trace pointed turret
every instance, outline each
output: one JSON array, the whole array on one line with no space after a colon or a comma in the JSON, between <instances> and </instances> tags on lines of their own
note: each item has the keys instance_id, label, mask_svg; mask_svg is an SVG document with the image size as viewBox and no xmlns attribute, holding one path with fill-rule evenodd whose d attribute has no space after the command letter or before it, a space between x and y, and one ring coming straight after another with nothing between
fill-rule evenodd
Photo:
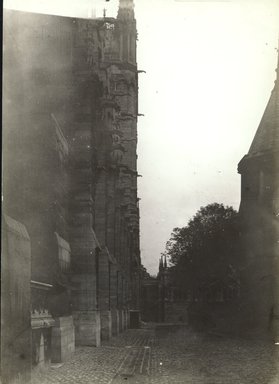
<instances>
[{"instance_id":1,"label":"pointed turret","mask_svg":"<svg viewBox=\"0 0 279 384\"><path fill-rule=\"evenodd\" d=\"M262 157L269 155L275 157L275 152L279 151L279 50L278 48L277 74L274 87L257 130L247 155L245 155L239 164L238 169L239 173L244 174L246 169L251 167L250 164L255 161L259 162ZM246 190L250 190L250 187L246 187ZM273 163L275 165L274 160Z\"/></svg>"},{"instance_id":2,"label":"pointed turret","mask_svg":"<svg viewBox=\"0 0 279 384\"><path fill-rule=\"evenodd\" d=\"M279 149L279 52L278 55L278 62L276 71L277 75L276 81L266 108L248 153L249 156L266 152L267 151L274 151Z\"/></svg>"},{"instance_id":3,"label":"pointed turret","mask_svg":"<svg viewBox=\"0 0 279 384\"><path fill-rule=\"evenodd\" d=\"M120 0L119 3L118 15L117 17L118 19L127 20L134 20L134 1L132 0Z\"/></svg>"}]
</instances>

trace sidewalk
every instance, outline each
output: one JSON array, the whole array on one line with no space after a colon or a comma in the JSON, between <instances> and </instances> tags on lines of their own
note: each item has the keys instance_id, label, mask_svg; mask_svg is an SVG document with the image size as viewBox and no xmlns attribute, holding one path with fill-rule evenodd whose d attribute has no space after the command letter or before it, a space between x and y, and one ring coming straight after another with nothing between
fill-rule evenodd
<instances>
[{"instance_id":1,"label":"sidewalk","mask_svg":"<svg viewBox=\"0 0 279 384\"><path fill-rule=\"evenodd\" d=\"M226 339L217 336L194 333L185 326L179 327L162 325L138 330L129 330L105 343L100 348L88 347L79 347L71 360L61 365L55 365L43 374L33 376L32 384L99 384L118 384L122 383L143 384L273 384L279 383L278 370L274 361L279 362L279 346L252 344L247 341L240 340Z\"/></svg>"},{"instance_id":2,"label":"sidewalk","mask_svg":"<svg viewBox=\"0 0 279 384\"><path fill-rule=\"evenodd\" d=\"M144 348L152 343L151 337L155 331L145 329L143 330L128 330L117 337L112 338L109 342L103 342L102 346L97 348L93 347L77 347L73 356L70 360L63 364L52 364L50 369L42 373L37 372L32 375L32 384L88 384L86 383L95 384L111 384L114 378L120 377L123 383L123 377L132 377L136 372L145 376L149 375L148 366L150 363L150 348Z\"/></svg>"}]
</instances>

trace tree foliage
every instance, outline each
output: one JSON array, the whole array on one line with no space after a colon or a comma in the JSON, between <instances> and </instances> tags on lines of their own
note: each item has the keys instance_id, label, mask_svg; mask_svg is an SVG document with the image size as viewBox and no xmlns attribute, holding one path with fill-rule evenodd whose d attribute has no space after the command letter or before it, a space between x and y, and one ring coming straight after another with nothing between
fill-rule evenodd
<instances>
[{"instance_id":1,"label":"tree foliage","mask_svg":"<svg viewBox=\"0 0 279 384\"><path fill-rule=\"evenodd\" d=\"M239 235L238 226L238 216L236 211L231 207L226 207L222 204L213 203L201 208L189 222L187 226L180 228L174 228L170 239L167 243L165 252L171 264L170 271L173 283L184 290L192 290L215 281L221 282L228 285L237 266L238 248L238 239Z\"/></svg>"}]
</instances>

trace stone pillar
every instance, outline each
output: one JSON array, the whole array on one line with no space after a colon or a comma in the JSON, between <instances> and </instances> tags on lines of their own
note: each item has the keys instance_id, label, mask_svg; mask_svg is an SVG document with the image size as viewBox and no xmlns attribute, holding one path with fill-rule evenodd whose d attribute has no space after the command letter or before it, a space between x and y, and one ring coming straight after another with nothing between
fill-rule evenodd
<instances>
[{"instance_id":1,"label":"stone pillar","mask_svg":"<svg viewBox=\"0 0 279 384\"><path fill-rule=\"evenodd\" d=\"M73 303L74 309L73 313L75 329L75 339L76 345L100 346L100 313L97 309L96 290L96 274L92 273L82 274L73 276L73 285L77 285L77 289L73 293Z\"/></svg>"},{"instance_id":2,"label":"stone pillar","mask_svg":"<svg viewBox=\"0 0 279 384\"><path fill-rule=\"evenodd\" d=\"M112 323L110 307L111 304L110 299L111 281L110 283L111 268L111 264L108 253L104 250L100 253L99 262L99 304L101 320L101 340L107 340L111 337L112 333Z\"/></svg>"},{"instance_id":3,"label":"stone pillar","mask_svg":"<svg viewBox=\"0 0 279 384\"><path fill-rule=\"evenodd\" d=\"M130 327L130 319L129 310L127 310L127 326L128 330Z\"/></svg>"},{"instance_id":4,"label":"stone pillar","mask_svg":"<svg viewBox=\"0 0 279 384\"><path fill-rule=\"evenodd\" d=\"M74 124L74 129L72 145L71 190L70 208L71 216L70 239L70 244L72 252L72 283L73 287L72 291L73 313L75 328L75 339L76 345L85 345L100 346L100 314L98 308L98 253L100 247L96 236L93 230L93 218L94 204L93 197L94 181L93 156L94 150L92 147L92 125L89 121L95 119L93 111L91 115L85 116ZM92 94L92 103L95 100ZM97 83L94 88L97 89Z\"/></svg>"},{"instance_id":5,"label":"stone pillar","mask_svg":"<svg viewBox=\"0 0 279 384\"><path fill-rule=\"evenodd\" d=\"M99 311L93 310L88 310L84 311L78 311L73 313L75 326L75 335L76 345L95 346L97 347L100 346L101 339L100 338L100 315Z\"/></svg>"},{"instance_id":6,"label":"stone pillar","mask_svg":"<svg viewBox=\"0 0 279 384\"><path fill-rule=\"evenodd\" d=\"M118 310L119 314L119 332L123 332L124 328L123 330L123 310L121 309Z\"/></svg>"},{"instance_id":7,"label":"stone pillar","mask_svg":"<svg viewBox=\"0 0 279 384\"><path fill-rule=\"evenodd\" d=\"M100 346L100 314L97 308L98 294L97 284L98 274L97 268L98 262L98 255L96 255L96 251L90 251L97 246L92 233L86 238L86 231L81 235L80 240L77 244L72 244L73 253L78 252L75 256L79 256L75 266L74 267L75 273L72 277L72 283L74 287L72 291L73 311L75 330L75 339L76 345L85 345ZM78 238L76 233L76 235L76 241Z\"/></svg>"},{"instance_id":8,"label":"stone pillar","mask_svg":"<svg viewBox=\"0 0 279 384\"><path fill-rule=\"evenodd\" d=\"M111 311L109 310L105 310L100 312L101 320L101 340L108 340L111 338L112 334L112 318Z\"/></svg>"},{"instance_id":9,"label":"stone pillar","mask_svg":"<svg viewBox=\"0 0 279 384\"><path fill-rule=\"evenodd\" d=\"M115 258L116 256L116 234L117 236L116 228L117 224L116 209L116 183L117 177L116 170L111 169L107 176L108 176L107 185L107 226L106 231L107 233L106 244L109 251Z\"/></svg>"},{"instance_id":10,"label":"stone pillar","mask_svg":"<svg viewBox=\"0 0 279 384\"><path fill-rule=\"evenodd\" d=\"M75 336L73 320L73 316L68 316L66 317L60 317L55 319L55 324L52 330L52 337L51 341L52 349L52 355L51 360L55 363L64 362L71 356L75 349Z\"/></svg>"},{"instance_id":11,"label":"stone pillar","mask_svg":"<svg viewBox=\"0 0 279 384\"><path fill-rule=\"evenodd\" d=\"M122 308L120 311L121 315L121 322L120 326L122 332L123 331L125 330L125 312Z\"/></svg>"},{"instance_id":12,"label":"stone pillar","mask_svg":"<svg viewBox=\"0 0 279 384\"><path fill-rule=\"evenodd\" d=\"M119 334L119 312L117 307L118 301L117 293L118 289L118 281L117 283L118 272L117 265L115 264L111 264L111 280L110 278L111 284L111 300L111 308L112 328L112 335L115 335L114 336Z\"/></svg>"},{"instance_id":13,"label":"stone pillar","mask_svg":"<svg viewBox=\"0 0 279 384\"><path fill-rule=\"evenodd\" d=\"M126 309L123 309L123 330L124 332L127 328L127 322L126 313Z\"/></svg>"},{"instance_id":14,"label":"stone pillar","mask_svg":"<svg viewBox=\"0 0 279 384\"><path fill-rule=\"evenodd\" d=\"M127 330L129 326L128 323L128 311L126 308L124 311L124 330Z\"/></svg>"},{"instance_id":15,"label":"stone pillar","mask_svg":"<svg viewBox=\"0 0 279 384\"><path fill-rule=\"evenodd\" d=\"M112 328L112 334L113 336L117 336L119 333L119 313L118 309L114 308L112 309L111 310Z\"/></svg>"}]
</instances>

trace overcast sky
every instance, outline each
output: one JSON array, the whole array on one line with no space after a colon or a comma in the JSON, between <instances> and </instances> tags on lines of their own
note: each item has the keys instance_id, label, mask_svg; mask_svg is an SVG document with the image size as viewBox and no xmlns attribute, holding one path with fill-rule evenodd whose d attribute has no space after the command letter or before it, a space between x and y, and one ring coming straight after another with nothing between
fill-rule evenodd
<instances>
[{"instance_id":1,"label":"overcast sky","mask_svg":"<svg viewBox=\"0 0 279 384\"><path fill-rule=\"evenodd\" d=\"M200 207L213 202L223 203L238 209L240 200L240 178L237 172L237 164L249 148L274 84L279 30L279 2L275 0L210 1L168 0L135 0L135 9L139 36L138 47L138 67L148 73L140 74L139 111L145 117L139 117L138 128L138 170L143 177L139 179L139 191L141 215L141 248L142 262L152 274L157 274L159 258L174 227L184 226ZM116 16L118 0L24 0L6 0L4 4L8 7L31 11L81 17L87 17L95 12L97 16L101 16L106 6L108 16Z\"/></svg>"}]
</instances>

